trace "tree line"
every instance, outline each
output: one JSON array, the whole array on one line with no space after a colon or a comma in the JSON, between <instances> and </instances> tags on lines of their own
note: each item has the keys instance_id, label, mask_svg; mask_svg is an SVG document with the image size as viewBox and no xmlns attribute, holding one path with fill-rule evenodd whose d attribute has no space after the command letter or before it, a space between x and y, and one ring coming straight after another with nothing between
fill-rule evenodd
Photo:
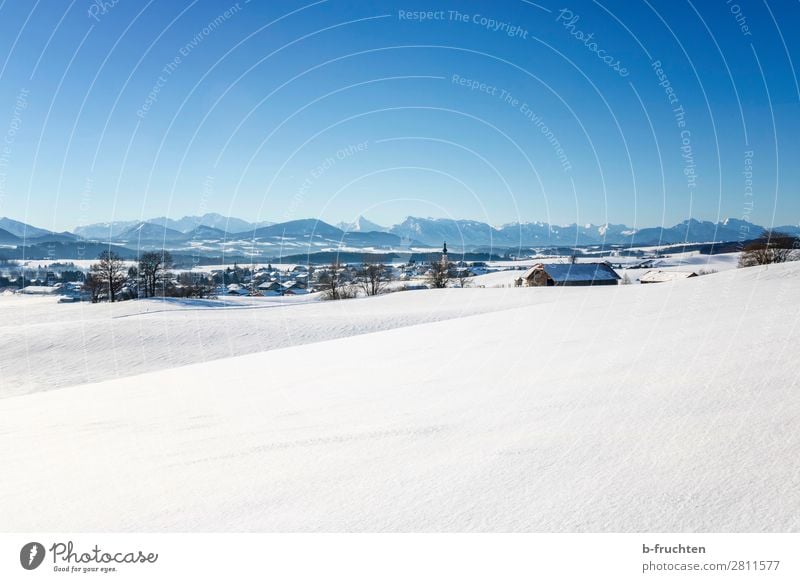
<instances>
[{"instance_id":1,"label":"tree line","mask_svg":"<svg viewBox=\"0 0 800 582\"><path fill-rule=\"evenodd\" d=\"M98 263L92 264L83 284L83 289L94 304L104 298L111 302L138 297L178 296L187 297L205 297L213 293L213 284L206 275L199 273L181 273L177 278L170 271L174 265L170 251L150 251L141 254L136 265L128 267L120 255L112 251L103 251L98 256Z\"/></svg>"},{"instance_id":2,"label":"tree line","mask_svg":"<svg viewBox=\"0 0 800 582\"><path fill-rule=\"evenodd\" d=\"M365 257L361 265L355 268L351 268L339 262L335 261L328 265L319 280L319 286L325 299L336 300L352 298L357 296L361 293L367 296L373 296L385 293L391 290L390 284L393 279L391 267L379 262L374 262ZM467 268L457 268L450 260L431 260L428 270L423 279L426 285L431 288L445 288L449 286L451 281L455 281L458 287L467 287L471 274Z\"/></svg>"},{"instance_id":3,"label":"tree line","mask_svg":"<svg viewBox=\"0 0 800 582\"><path fill-rule=\"evenodd\" d=\"M800 259L800 238L783 232L767 229L758 238L745 245L739 258L739 267L744 267L782 263Z\"/></svg>"}]
</instances>

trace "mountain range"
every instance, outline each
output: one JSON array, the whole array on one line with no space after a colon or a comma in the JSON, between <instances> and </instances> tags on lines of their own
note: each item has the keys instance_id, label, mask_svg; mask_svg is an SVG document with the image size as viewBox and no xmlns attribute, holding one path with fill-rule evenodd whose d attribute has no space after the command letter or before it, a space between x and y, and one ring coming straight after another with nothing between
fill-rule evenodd
<instances>
[{"instance_id":1,"label":"mountain range","mask_svg":"<svg viewBox=\"0 0 800 582\"><path fill-rule=\"evenodd\" d=\"M359 249L400 250L415 247L439 247L445 240L452 249L543 247L554 246L628 245L635 246L738 241L757 237L764 228L745 221L731 218L717 223L689 219L670 227L652 227L637 229L621 224L554 225L543 222L511 223L496 227L480 221L411 217L391 227L383 227L362 217L351 223L340 223L336 226L314 219L302 219L278 223L254 222L211 213L200 216L188 216L177 220L161 217L143 221L121 221L80 226L69 232L54 232L7 218L0 218L0 246L25 246L60 243L67 244L87 241L120 245L130 248L164 248L180 250L257 252L254 249L292 249L296 252L345 248ZM800 226L783 226L776 229L800 236Z\"/></svg>"},{"instance_id":2,"label":"mountain range","mask_svg":"<svg viewBox=\"0 0 800 582\"><path fill-rule=\"evenodd\" d=\"M167 217L159 217L146 220L148 224L158 225L164 228L186 233L201 227L208 227L231 233L239 233L248 231L264 226L274 224L268 221L250 222L237 218L224 216L217 213L207 213L201 216L185 216L180 219L171 219ZM79 226L74 229L73 233L85 239L105 239L119 237L122 233L137 227L142 221L118 221L92 224ZM0 228L4 228L0 223Z\"/></svg>"}]
</instances>

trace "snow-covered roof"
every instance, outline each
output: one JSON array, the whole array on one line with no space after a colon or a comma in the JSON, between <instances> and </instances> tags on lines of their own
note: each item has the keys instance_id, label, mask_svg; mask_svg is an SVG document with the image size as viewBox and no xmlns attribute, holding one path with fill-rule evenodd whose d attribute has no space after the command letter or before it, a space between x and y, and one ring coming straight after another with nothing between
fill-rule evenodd
<instances>
[{"instance_id":1,"label":"snow-covered roof","mask_svg":"<svg viewBox=\"0 0 800 582\"><path fill-rule=\"evenodd\" d=\"M653 270L645 273L639 278L640 282L665 282L689 278L690 277L696 276L696 273L691 271L671 271Z\"/></svg>"},{"instance_id":2,"label":"snow-covered roof","mask_svg":"<svg viewBox=\"0 0 800 582\"><path fill-rule=\"evenodd\" d=\"M614 270L604 263L571 263L567 264L539 264L535 265L526 271L522 276L527 279L537 270L543 270L557 283L571 281L616 280L620 278Z\"/></svg>"},{"instance_id":3,"label":"snow-covered roof","mask_svg":"<svg viewBox=\"0 0 800 582\"><path fill-rule=\"evenodd\" d=\"M27 294L51 294L55 293L59 291L59 287L50 286L28 285L19 291L20 293Z\"/></svg>"}]
</instances>

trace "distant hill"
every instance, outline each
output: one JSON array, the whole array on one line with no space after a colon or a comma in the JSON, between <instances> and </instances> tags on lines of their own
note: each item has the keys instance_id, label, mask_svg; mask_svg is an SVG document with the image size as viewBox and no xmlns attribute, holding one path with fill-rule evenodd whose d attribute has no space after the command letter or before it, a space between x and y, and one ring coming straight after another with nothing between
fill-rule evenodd
<instances>
[{"instance_id":1,"label":"distant hill","mask_svg":"<svg viewBox=\"0 0 800 582\"><path fill-rule=\"evenodd\" d=\"M157 224L146 222L141 222L133 225L115 237L113 238L120 242L126 242L130 244L149 242L157 242L157 243L178 241L184 239L184 233Z\"/></svg>"},{"instance_id":2,"label":"distant hill","mask_svg":"<svg viewBox=\"0 0 800 582\"><path fill-rule=\"evenodd\" d=\"M204 225L200 225L191 230L184 233L182 239L186 241L198 241L225 240L231 238L233 234L224 230Z\"/></svg>"},{"instance_id":3,"label":"distant hill","mask_svg":"<svg viewBox=\"0 0 800 582\"><path fill-rule=\"evenodd\" d=\"M72 260L79 259L95 260L102 251L112 250L125 259L134 259L138 256L136 251L117 245L111 245L107 243L91 242L75 242L67 243L55 242L42 244L26 245L20 245L13 248L0 249L0 258L17 260L25 259L57 260L68 259Z\"/></svg>"},{"instance_id":4,"label":"distant hill","mask_svg":"<svg viewBox=\"0 0 800 582\"><path fill-rule=\"evenodd\" d=\"M16 235L4 229L0 229L0 244L17 244L21 243L22 239Z\"/></svg>"},{"instance_id":5,"label":"distant hill","mask_svg":"<svg viewBox=\"0 0 800 582\"><path fill-rule=\"evenodd\" d=\"M51 231L45 229L34 227L28 224L15 220L3 216L0 220L0 228L18 237L27 238L46 235L51 233Z\"/></svg>"},{"instance_id":6,"label":"distant hill","mask_svg":"<svg viewBox=\"0 0 800 582\"><path fill-rule=\"evenodd\" d=\"M300 219L258 228L248 233L242 233L246 239L259 239L280 237L303 238L320 238L330 240L341 240L344 235L343 230L317 219Z\"/></svg>"},{"instance_id":7,"label":"distant hill","mask_svg":"<svg viewBox=\"0 0 800 582\"><path fill-rule=\"evenodd\" d=\"M399 248L412 245L411 241L405 241L395 234L384 232L346 232L343 236L343 240L346 246L363 247L372 247Z\"/></svg>"}]
</instances>

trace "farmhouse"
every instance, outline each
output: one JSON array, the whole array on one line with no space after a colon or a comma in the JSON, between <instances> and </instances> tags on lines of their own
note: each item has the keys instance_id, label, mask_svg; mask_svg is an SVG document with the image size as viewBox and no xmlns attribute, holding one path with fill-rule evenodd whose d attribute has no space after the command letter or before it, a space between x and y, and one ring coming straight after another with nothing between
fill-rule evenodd
<instances>
[{"instance_id":1,"label":"farmhouse","mask_svg":"<svg viewBox=\"0 0 800 582\"><path fill-rule=\"evenodd\" d=\"M533 266L524 273L521 278L526 286L575 286L598 285L616 285L620 278L614 270L606 263L539 264Z\"/></svg>"},{"instance_id":2,"label":"farmhouse","mask_svg":"<svg viewBox=\"0 0 800 582\"><path fill-rule=\"evenodd\" d=\"M647 272L640 277L640 283L644 284L649 283L655 283L666 282L690 278L698 276L695 272L687 271L672 271L652 270Z\"/></svg>"}]
</instances>

